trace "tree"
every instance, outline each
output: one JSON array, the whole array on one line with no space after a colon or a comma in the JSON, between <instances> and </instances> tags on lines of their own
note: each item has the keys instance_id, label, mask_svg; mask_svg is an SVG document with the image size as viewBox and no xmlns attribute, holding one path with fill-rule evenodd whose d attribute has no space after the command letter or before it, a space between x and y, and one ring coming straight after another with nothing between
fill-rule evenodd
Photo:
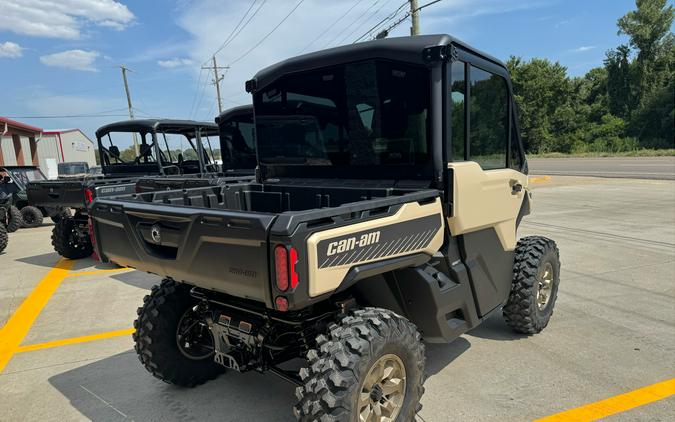
<instances>
[{"instance_id":1,"label":"tree","mask_svg":"<svg viewBox=\"0 0 675 422\"><path fill-rule=\"evenodd\" d=\"M572 83L568 77L566 68L557 62L553 63L545 59L533 59L527 62L518 57L512 57L506 62L511 75L515 99L520 111L521 135L527 151L532 152L560 151L559 143L562 132L570 131L574 126L574 108L572 102L573 97Z\"/></svg>"},{"instance_id":2,"label":"tree","mask_svg":"<svg viewBox=\"0 0 675 422\"><path fill-rule=\"evenodd\" d=\"M636 61L639 74L639 88L643 88L654 81L653 66L662 52L661 49L668 38L672 39L670 28L675 17L675 9L669 4L668 0L636 0L637 10L629 12L618 20L617 24L619 28L618 34L624 34L629 36L631 46L638 51Z\"/></svg>"}]
</instances>

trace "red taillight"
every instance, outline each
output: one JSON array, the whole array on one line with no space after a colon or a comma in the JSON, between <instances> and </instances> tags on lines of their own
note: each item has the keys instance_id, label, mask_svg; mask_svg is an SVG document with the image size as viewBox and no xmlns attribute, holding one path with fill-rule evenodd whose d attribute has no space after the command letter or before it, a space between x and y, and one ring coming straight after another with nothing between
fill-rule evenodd
<instances>
[{"instance_id":1,"label":"red taillight","mask_svg":"<svg viewBox=\"0 0 675 422\"><path fill-rule=\"evenodd\" d=\"M274 251L275 257L275 262L276 284L277 288L281 291L286 291L289 286L288 263L288 253L286 247L282 245L276 246Z\"/></svg>"},{"instance_id":2,"label":"red taillight","mask_svg":"<svg viewBox=\"0 0 675 422\"><path fill-rule=\"evenodd\" d=\"M94 198L93 192L92 189L88 188L85 188L84 192L86 205L87 204L91 204L93 202Z\"/></svg>"},{"instance_id":3,"label":"red taillight","mask_svg":"<svg viewBox=\"0 0 675 422\"><path fill-rule=\"evenodd\" d=\"M277 310L284 312L288 310L288 301L285 297L279 296L275 299L275 303Z\"/></svg>"},{"instance_id":4,"label":"red taillight","mask_svg":"<svg viewBox=\"0 0 675 422\"><path fill-rule=\"evenodd\" d=\"M299 282L299 278L296 269L296 264L298 260L298 256L296 248L291 247L290 252L290 266L291 284L291 288L294 289L296 288Z\"/></svg>"}]
</instances>

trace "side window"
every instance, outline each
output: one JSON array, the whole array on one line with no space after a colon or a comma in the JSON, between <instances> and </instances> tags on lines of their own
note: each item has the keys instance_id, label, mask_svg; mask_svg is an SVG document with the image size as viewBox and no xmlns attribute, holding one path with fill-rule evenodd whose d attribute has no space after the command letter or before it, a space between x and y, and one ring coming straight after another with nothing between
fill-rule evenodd
<instances>
[{"instance_id":1,"label":"side window","mask_svg":"<svg viewBox=\"0 0 675 422\"><path fill-rule=\"evenodd\" d=\"M522 157L521 152L519 146L519 141L518 134L516 128L515 121L512 121L511 137L510 150L510 168L520 171L522 163Z\"/></svg>"},{"instance_id":2,"label":"side window","mask_svg":"<svg viewBox=\"0 0 675 422\"><path fill-rule=\"evenodd\" d=\"M451 161L465 161L465 101L466 87L465 62L454 61L451 66L451 86L450 90L451 100L451 117L452 121L451 134Z\"/></svg>"},{"instance_id":3,"label":"side window","mask_svg":"<svg viewBox=\"0 0 675 422\"><path fill-rule=\"evenodd\" d=\"M471 160L476 161L484 170L506 168L506 156L508 141L508 92L506 82L502 77L472 66L470 72L470 101L469 105L470 113L470 152Z\"/></svg>"}]
</instances>

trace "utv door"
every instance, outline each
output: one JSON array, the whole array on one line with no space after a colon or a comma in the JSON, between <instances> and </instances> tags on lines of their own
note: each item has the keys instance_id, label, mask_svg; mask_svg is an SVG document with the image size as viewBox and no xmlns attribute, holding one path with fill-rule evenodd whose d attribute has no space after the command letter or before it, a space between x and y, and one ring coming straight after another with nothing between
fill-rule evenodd
<instances>
[{"instance_id":1,"label":"utv door","mask_svg":"<svg viewBox=\"0 0 675 422\"><path fill-rule=\"evenodd\" d=\"M452 235L458 237L460 247L472 281L479 315L484 316L507 300L511 286L517 227L523 215L529 212L528 179L515 117L510 84L506 69L492 62L459 50L455 61L446 64L448 126L447 163L448 198L451 202L448 223Z\"/></svg>"}]
</instances>

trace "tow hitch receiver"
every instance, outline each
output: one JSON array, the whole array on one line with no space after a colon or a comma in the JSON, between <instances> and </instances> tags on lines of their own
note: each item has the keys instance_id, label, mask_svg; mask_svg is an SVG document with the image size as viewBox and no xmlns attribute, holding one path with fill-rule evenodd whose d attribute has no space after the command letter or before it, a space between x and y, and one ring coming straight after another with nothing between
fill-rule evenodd
<instances>
[{"instance_id":1,"label":"tow hitch receiver","mask_svg":"<svg viewBox=\"0 0 675 422\"><path fill-rule=\"evenodd\" d=\"M246 321L240 320L235 320L230 316L217 312L207 313L206 320L214 340L214 361L219 364L233 370L240 372L244 372L252 368L255 363L255 354L254 352L257 348L257 335L252 324Z\"/></svg>"}]
</instances>

